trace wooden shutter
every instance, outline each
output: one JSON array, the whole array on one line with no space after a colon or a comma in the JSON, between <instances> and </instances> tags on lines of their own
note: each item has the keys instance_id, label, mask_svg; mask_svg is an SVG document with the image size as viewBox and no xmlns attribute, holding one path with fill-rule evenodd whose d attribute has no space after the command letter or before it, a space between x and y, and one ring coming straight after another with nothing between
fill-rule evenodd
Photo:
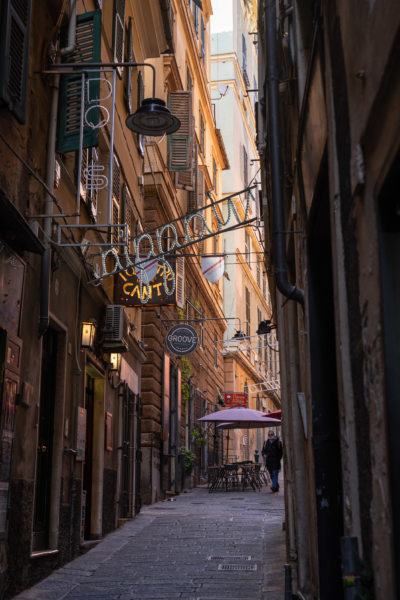
<instances>
[{"instance_id":1,"label":"wooden shutter","mask_svg":"<svg viewBox=\"0 0 400 600\"><path fill-rule=\"evenodd\" d=\"M168 94L168 107L173 114L180 120L181 125L177 132L168 136L168 156L167 163L169 171L185 171L191 168L192 164L192 156L191 154L193 141L192 140L193 135L192 122L192 93L189 91L170 91Z\"/></svg>"},{"instance_id":2,"label":"wooden shutter","mask_svg":"<svg viewBox=\"0 0 400 600\"><path fill-rule=\"evenodd\" d=\"M196 210L203 208L205 205L205 178L204 173L199 166L197 170L196 185ZM202 231L203 225L203 220L196 216L193 220L194 233L198 235ZM205 217L205 210L200 213Z\"/></svg>"},{"instance_id":3,"label":"wooden shutter","mask_svg":"<svg viewBox=\"0 0 400 600\"><path fill-rule=\"evenodd\" d=\"M126 183L122 183L122 222L127 225L127 231L128 241L127 239L128 252L131 253L132 241L130 238L134 235L134 223L132 205L132 197L128 187Z\"/></svg>"},{"instance_id":4,"label":"wooden shutter","mask_svg":"<svg viewBox=\"0 0 400 600\"><path fill-rule=\"evenodd\" d=\"M184 189L190 191L194 191L195 187L196 177L196 169L197 165L196 160L197 155L196 151L195 142L195 138L192 134L191 154L192 160L191 168L186 171L175 171L175 187L179 189ZM192 133L194 130L194 116L192 116Z\"/></svg>"},{"instance_id":5,"label":"wooden shutter","mask_svg":"<svg viewBox=\"0 0 400 600\"><path fill-rule=\"evenodd\" d=\"M81 113L81 74L62 75L60 86L60 99L58 133L57 151L63 153L79 149L79 140ZM101 24L101 11L97 10L77 16L76 39L76 47L73 54L68 60L72 62L100 62ZM98 130L84 124L83 137L83 148L98 145ZM91 99L98 97L100 93L100 81L93 81L89 85ZM95 125L98 121L99 110L93 105L90 111L90 121ZM99 73L89 73L87 80L98 79Z\"/></svg>"},{"instance_id":6,"label":"wooden shutter","mask_svg":"<svg viewBox=\"0 0 400 600\"><path fill-rule=\"evenodd\" d=\"M184 282L185 274L185 267L184 258L176 258L176 271L175 275L176 279L176 304L178 308L184 309L185 299L184 286L185 280Z\"/></svg>"},{"instance_id":7,"label":"wooden shutter","mask_svg":"<svg viewBox=\"0 0 400 600\"><path fill-rule=\"evenodd\" d=\"M120 166L119 162L117 158L114 153L113 162L113 169L112 192L112 212L113 210L112 219L112 223L117 224L121 223L121 205L120 201L121 187L121 173ZM112 230L113 231L112 235L113 243L116 243L120 241L119 236L119 228L113 227Z\"/></svg>"},{"instance_id":8,"label":"wooden shutter","mask_svg":"<svg viewBox=\"0 0 400 600\"><path fill-rule=\"evenodd\" d=\"M32 0L3 0L1 14L0 47L0 98L17 118L20 123L25 123L29 59L30 24Z\"/></svg>"},{"instance_id":9,"label":"wooden shutter","mask_svg":"<svg viewBox=\"0 0 400 600\"><path fill-rule=\"evenodd\" d=\"M201 59L203 59L204 61L205 55L205 27L204 23L203 16L201 16Z\"/></svg>"},{"instance_id":10,"label":"wooden shutter","mask_svg":"<svg viewBox=\"0 0 400 600\"><path fill-rule=\"evenodd\" d=\"M99 163L99 157L98 150L95 146L82 150L81 166L80 189L80 194L82 199L87 205L93 219L97 220L97 212L98 190L99 180L98 173L96 169Z\"/></svg>"},{"instance_id":11,"label":"wooden shutter","mask_svg":"<svg viewBox=\"0 0 400 600\"><path fill-rule=\"evenodd\" d=\"M133 67L131 67L126 69L125 81L124 90L124 95L125 105L128 113L132 113L132 75ZM127 62L134 62L133 43L133 28L132 19L133 18L129 17L127 33L127 51L126 56Z\"/></svg>"},{"instance_id":12,"label":"wooden shutter","mask_svg":"<svg viewBox=\"0 0 400 600\"><path fill-rule=\"evenodd\" d=\"M125 0L114 0L113 32L113 48L114 62L123 62L124 52L124 36L125 30L124 26L125 18ZM119 73L121 74L121 69L119 69Z\"/></svg>"}]
</instances>

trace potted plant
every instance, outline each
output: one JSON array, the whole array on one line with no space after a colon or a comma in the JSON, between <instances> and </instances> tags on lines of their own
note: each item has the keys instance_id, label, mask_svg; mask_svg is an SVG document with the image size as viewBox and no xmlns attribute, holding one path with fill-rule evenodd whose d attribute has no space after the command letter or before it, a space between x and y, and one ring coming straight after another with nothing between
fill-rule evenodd
<instances>
[{"instance_id":1,"label":"potted plant","mask_svg":"<svg viewBox=\"0 0 400 600\"><path fill-rule=\"evenodd\" d=\"M183 456L183 460L184 468L187 473L190 472L193 466L196 456L194 452L184 446L180 449L181 456L182 455Z\"/></svg>"}]
</instances>

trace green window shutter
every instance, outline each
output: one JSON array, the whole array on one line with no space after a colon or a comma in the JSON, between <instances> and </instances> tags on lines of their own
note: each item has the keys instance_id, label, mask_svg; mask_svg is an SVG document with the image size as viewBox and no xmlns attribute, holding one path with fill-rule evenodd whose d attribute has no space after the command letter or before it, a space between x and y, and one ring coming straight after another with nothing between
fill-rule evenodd
<instances>
[{"instance_id":1,"label":"green window shutter","mask_svg":"<svg viewBox=\"0 0 400 600\"><path fill-rule=\"evenodd\" d=\"M113 50L114 62L123 62L124 52L124 40L125 28L124 24L125 20L125 0L114 0L113 17ZM119 71L120 75L121 73L120 69Z\"/></svg>"},{"instance_id":2,"label":"green window shutter","mask_svg":"<svg viewBox=\"0 0 400 600\"><path fill-rule=\"evenodd\" d=\"M168 94L168 107L173 114L180 120L181 125L177 132L168 136L168 141L167 148L168 154L167 162L169 171L186 171L192 167L192 140L193 136L192 119L192 93L189 91L170 91Z\"/></svg>"},{"instance_id":3,"label":"green window shutter","mask_svg":"<svg viewBox=\"0 0 400 600\"><path fill-rule=\"evenodd\" d=\"M57 149L61 154L79 149L79 139L81 112L81 74L62 75L60 83L60 97ZM101 11L98 10L78 15L76 27L76 47L72 56L68 60L72 62L100 62L101 32ZM85 124L83 132L83 148L98 145L98 130ZM94 81L88 84L91 99L100 95L100 81ZM88 120L95 125L98 123L99 111L94 104L88 115ZM88 75L87 81L98 79L99 73L92 72Z\"/></svg>"},{"instance_id":4,"label":"green window shutter","mask_svg":"<svg viewBox=\"0 0 400 600\"><path fill-rule=\"evenodd\" d=\"M25 123L27 90L29 62L29 50L30 28L31 10L32 0L3 0L1 10L0 51L0 101L5 104L16 117L20 123Z\"/></svg>"},{"instance_id":5,"label":"green window shutter","mask_svg":"<svg viewBox=\"0 0 400 600\"><path fill-rule=\"evenodd\" d=\"M125 105L127 110L129 114L132 113L132 75L133 67L126 69L124 91L124 95ZM133 18L129 17L127 33L127 49L126 56L127 62L134 62L133 41L133 28L132 19Z\"/></svg>"}]
</instances>

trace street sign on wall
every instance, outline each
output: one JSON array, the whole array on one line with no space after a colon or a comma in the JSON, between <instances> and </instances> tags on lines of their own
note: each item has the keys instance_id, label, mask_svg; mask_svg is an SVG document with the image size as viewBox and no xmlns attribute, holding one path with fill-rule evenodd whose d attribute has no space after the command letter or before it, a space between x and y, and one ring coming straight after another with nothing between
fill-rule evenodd
<instances>
[{"instance_id":1,"label":"street sign on wall","mask_svg":"<svg viewBox=\"0 0 400 600\"><path fill-rule=\"evenodd\" d=\"M168 331L166 338L166 344L169 350L174 354L180 356L185 356L193 352L197 346L198 342L198 334L194 328L187 324L177 324Z\"/></svg>"},{"instance_id":2,"label":"street sign on wall","mask_svg":"<svg viewBox=\"0 0 400 600\"><path fill-rule=\"evenodd\" d=\"M247 393L226 392L224 395L224 400L225 404L228 408L237 407L243 407L248 408L248 398Z\"/></svg>"}]
</instances>

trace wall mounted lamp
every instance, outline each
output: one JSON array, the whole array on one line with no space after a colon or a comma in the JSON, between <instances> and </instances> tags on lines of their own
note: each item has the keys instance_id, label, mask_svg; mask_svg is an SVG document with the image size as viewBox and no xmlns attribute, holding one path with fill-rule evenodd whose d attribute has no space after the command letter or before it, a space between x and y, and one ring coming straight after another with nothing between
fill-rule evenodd
<instances>
[{"instance_id":1,"label":"wall mounted lamp","mask_svg":"<svg viewBox=\"0 0 400 600\"><path fill-rule=\"evenodd\" d=\"M242 340L246 339L246 334L242 331L240 330L241 329L237 330L232 338L232 340Z\"/></svg>"},{"instance_id":2,"label":"wall mounted lamp","mask_svg":"<svg viewBox=\"0 0 400 600\"><path fill-rule=\"evenodd\" d=\"M271 321L269 320L265 320L260 322L256 333L259 335L267 334L271 333L272 329L276 329L276 325L271 325Z\"/></svg>"},{"instance_id":3,"label":"wall mounted lamp","mask_svg":"<svg viewBox=\"0 0 400 600\"><path fill-rule=\"evenodd\" d=\"M117 389L121 383L120 375L121 361L121 353L110 353L109 358L108 380L111 385L113 389Z\"/></svg>"},{"instance_id":4,"label":"wall mounted lamp","mask_svg":"<svg viewBox=\"0 0 400 600\"><path fill-rule=\"evenodd\" d=\"M81 348L92 349L96 330L96 326L95 321L91 322L82 322L81 339Z\"/></svg>"},{"instance_id":5,"label":"wall mounted lamp","mask_svg":"<svg viewBox=\"0 0 400 600\"><path fill-rule=\"evenodd\" d=\"M55 65L50 65L47 72L64 74L67 73L92 70L98 68L113 68L150 67L153 71L152 97L143 100L140 107L132 114L127 117L125 122L127 127L136 133L152 136L160 136L173 133L178 130L181 124L179 119L172 114L166 106L164 100L155 97L155 90L156 74L155 67L149 63L126 62L110 63L90 63L86 62L82 63L58 63Z\"/></svg>"},{"instance_id":6,"label":"wall mounted lamp","mask_svg":"<svg viewBox=\"0 0 400 600\"><path fill-rule=\"evenodd\" d=\"M110 372L118 372L120 371L121 361L121 354L119 353L111 353L110 356Z\"/></svg>"}]
</instances>

